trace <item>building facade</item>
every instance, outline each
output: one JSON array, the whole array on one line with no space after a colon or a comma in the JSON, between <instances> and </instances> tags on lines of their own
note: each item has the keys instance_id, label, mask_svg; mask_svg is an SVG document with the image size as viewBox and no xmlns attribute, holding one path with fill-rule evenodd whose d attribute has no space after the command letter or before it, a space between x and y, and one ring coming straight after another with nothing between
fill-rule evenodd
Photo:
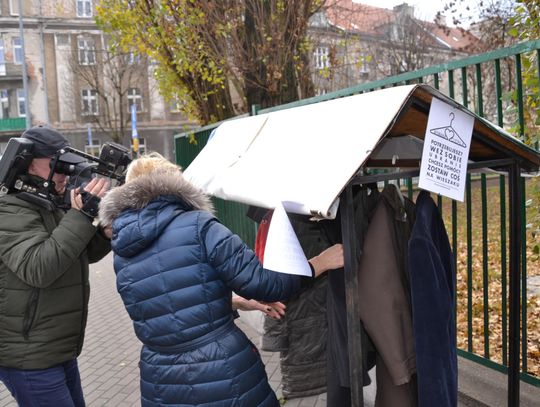
<instances>
[{"instance_id":1,"label":"building facade","mask_svg":"<svg viewBox=\"0 0 540 407\"><path fill-rule=\"evenodd\" d=\"M76 148L96 155L104 141L112 140L129 147L131 143L132 106L134 106L141 152L157 151L173 159L173 136L196 127L179 110L177 106L166 101L158 93L151 62L132 52L110 52L114 47L95 23L95 9L100 0L0 0L0 155L4 150L10 137L20 135L27 125L48 124L60 130L70 138ZM476 38L466 31L420 20L414 17L414 9L405 3L391 10L359 4L350 0L328 0L323 8L311 18L308 34L312 48L312 71L316 93L321 94L440 63L467 55L472 49ZM18 9L19 1L23 8L21 17Z\"/></svg>"},{"instance_id":2,"label":"building facade","mask_svg":"<svg viewBox=\"0 0 540 407\"><path fill-rule=\"evenodd\" d=\"M405 3L390 9L371 6L350 0L327 0L321 10L311 18L309 31L310 41L313 46L313 60L312 69L314 83L317 95L384 78L406 72L413 71L468 56L478 49L479 40L467 30L448 26L441 16L438 21L428 22L417 18L414 7Z\"/></svg>"},{"instance_id":3,"label":"building facade","mask_svg":"<svg viewBox=\"0 0 540 407\"><path fill-rule=\"evenodd\" d=\"M152 64L133 53L118 54L110 52L111 45L95 23L95 7L99 0L22 0L22 19L19 15L19 0L0 0L0 155L4 150L10 137L20 135L27 125L47 124L60 130L70 139L75 148L91 153L97 153L104 142L113 140L127 146L131 145L132 105L135 105L137 129L140 145L140 153L147 151L157 151L173 159L173 135L195 126L174 105L164 100L159 94L154 80ZM24 70L27 78L26 93L24 83Z\"/></svg>"}]
</instances>

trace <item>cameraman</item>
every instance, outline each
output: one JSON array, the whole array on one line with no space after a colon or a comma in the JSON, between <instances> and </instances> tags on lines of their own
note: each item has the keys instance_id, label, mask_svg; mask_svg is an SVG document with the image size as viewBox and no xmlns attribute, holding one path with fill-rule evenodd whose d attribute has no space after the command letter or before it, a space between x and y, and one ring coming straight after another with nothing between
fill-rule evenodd
<instances>
[{"instance_id":1,"label":"cameraman","mask_svg":"<svg viewBox=\"0 0 540 407\"><path fill-rule=\"evenodd\" d=\"M47 208L33 201L24 200L15 193L0 197L0 379L10 391L20 406L85 406L76 357L81 353L87 316L89 293L89 263L102 259L110 251L110 240L95 226L84 205L80 188L71 191L71 208L64 210ZM51 128L36 126L24 132L22 137L33 141L33 157L25 177L25 182L38 188L48 187L52 198L62 198L66 190L67 175L53 173L51 186L43 182L50 177L52 157L69 144L65 137ZM108 181L95 178L83 190L101 199L109 187ZM80 157L72 153L65 153L58 159L75 162Z\"/></svg>"}]
</instances>

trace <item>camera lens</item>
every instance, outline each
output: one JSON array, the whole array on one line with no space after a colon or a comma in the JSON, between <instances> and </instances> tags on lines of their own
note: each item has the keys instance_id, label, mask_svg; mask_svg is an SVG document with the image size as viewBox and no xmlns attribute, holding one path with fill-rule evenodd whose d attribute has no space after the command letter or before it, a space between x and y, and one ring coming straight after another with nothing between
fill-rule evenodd
<instances>
[{"instance_id":1,"label":"camera lens","mask_svg":"<svg viewBox=\"0 0 540 407\"><path fill-rule=\"evenodd\" d=\"M54 167L54 171L59 174L71 175L75 170L76 166L74 164L58 161ZM51 169L53 165L53 161L52 160L50 164Z\"/></svg>"}]
</instances>

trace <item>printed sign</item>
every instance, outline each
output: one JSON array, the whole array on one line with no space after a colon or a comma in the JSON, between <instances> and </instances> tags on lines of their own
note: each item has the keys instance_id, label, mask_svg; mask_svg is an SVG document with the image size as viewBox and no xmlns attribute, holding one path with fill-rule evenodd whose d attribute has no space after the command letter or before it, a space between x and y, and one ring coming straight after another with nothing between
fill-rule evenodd
<instances>
[{"instance_id":1,"label":"printed sign","mask_svg":"<svg viewBox=\"0 0 540 407\"><path fill-rule=\"evenodd\" d=\"M263 266L267 269L283 273L307 276L311 276L311 269L292 226L286 213L282 202L275 209L273 213L268 232L264 254L264 261Z\"/></svg>"},{"instance_id":2,"label":"printed sign","mask_svg":"<svg viewBox=\"0 0 540 407\"><path fill-rule=\"evenodd\" d=\"M419 181L420 188L463 202L467 173L467 165L474 122L474 117L467 114L434 97L431 104L424 142Z\"/></svg>"}]
</instances>

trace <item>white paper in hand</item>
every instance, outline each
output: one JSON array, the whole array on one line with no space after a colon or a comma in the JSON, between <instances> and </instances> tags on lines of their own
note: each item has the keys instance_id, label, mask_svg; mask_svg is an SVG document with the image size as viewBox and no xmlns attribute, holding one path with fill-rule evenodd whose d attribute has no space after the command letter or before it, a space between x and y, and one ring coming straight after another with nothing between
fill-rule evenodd
<instances>
[{"instance_id":1,"label":"white paper in hand","mask_svg":"<svg viewBox=\"0 0 540 407\"><path fill-rule=\"evenodd\" d=\"M301 247L297 237L289 220L282 203L280 203L275 209L272 216L265 247L264 256L264 266L266 269L289 274L311 276L311 269Z\"/></svg>"}]
</instances>

